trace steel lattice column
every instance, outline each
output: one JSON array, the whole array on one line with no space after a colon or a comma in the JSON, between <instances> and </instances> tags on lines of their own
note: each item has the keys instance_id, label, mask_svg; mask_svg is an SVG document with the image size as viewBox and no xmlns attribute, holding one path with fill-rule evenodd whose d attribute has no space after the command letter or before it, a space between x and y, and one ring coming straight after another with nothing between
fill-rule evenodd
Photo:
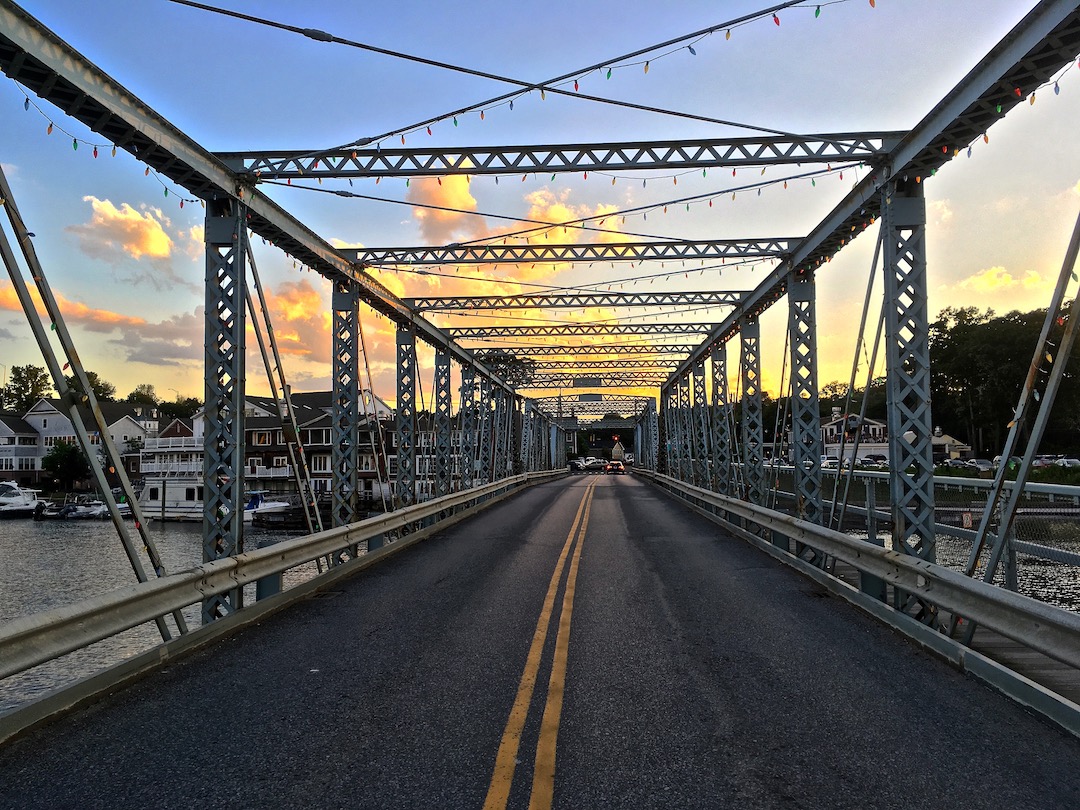
<instances>
[{"instance_id":1,"label":"steel lattice column","mask_svg":"<svg viewBox=\"0 0 1080 810\"><path fill-rule=\"evenodd\" d=\"M801 274L792 273L788 281L787 295L789 304L789 336L791 371L791 412L794 473L798 517L820 525L822 521L821 466L821 436L817 368L815 282L813 271L808 270Z\"/></svg>"},{"instance_id":2,"label":"steel lattice column","mask_svg":"<svg viewBox=\"0 0 1080 810\"><path fill-rule=\"evenodd\" d=\"M473 368L468 366L463 366L459 418L461 434L461 446L460 450L462 489L471 489L475 484L475 464L477 455L476 426L477 417L475 401L475 372Z\"/></svg>"},{"instance_id":3,"label":"steel lattice column","mask_svg":"<svg viewBox=\"0 0 1080 810\"><path fill-rule=\"evenodd\" d=\"M712 467L712 488L720 494L730 495L732 448L730 425L730 411L726 359L726 343L714 347L711 357L712 395L711 423Z\"/></svg>"},{"instance_id":4,"label":"steel lattice column","mask_svg":"<svg viewBox=\"0 0 1080 810\"><path fill-rule=\"evenodd\" d=\"M650 402L648 407L649 411L649 424L650 440L648 445L649 463L649 469L655 470L659 470L659 449L660 445L659 434L659 419L655 404Z\"/></svg>"},{"instance_id":5,"label":"steel lattice column","mask_svg":"<svg viewBox=\"0 0 1080 810\"><path fill-rule=\"evenodd\" d=\"M703 360L692 368L692 408L691 412L692 422L694 479L695 486L705 488L709 487L709 449L705 364Z\"/></svg>"},{"instance_id":6,"label":"steel lattice column","mask_svg":"<svg viewBox=\"0 0 1080 810\"><path fill-rule=\"evenodd\" d=\"M416 499L416 428L415 393L417 369L415 335L409 327L399 327L396 334L397 354L397 415L396 424L398 439L397 456L396 509L414 504Z\"/></svg>"},{"instance_id":7,"label":"steel lattice column","mask_svg":"<svg viewBox=\"0 0 1080 810\"><path fill-rule=\"evenodd\" d=\"M477 427L479 435L477 444L479 451L478 483L483 484L492 482L492 427L493 422L492 403L492 386L490 380L485 377L481 377L480 386L480 397L478 421Z\"/></svg>"},{"instance_id":8,"label":"steel lattice column","mask_svg":"<svg viewBox=\"0 0 1080 810\"><path fill-rule=\"evenodd\" d=\"M750 502L762 506L765 502L765 476L763 458L763 444L762 394L760 384L760 326L756 317L746 317L740 321L741 348L742 402L741 437L743 470L746 484L746 495Z\"/></svg>"},{"instance_id":9,"label":"steel lattice column","mask_svg":"<svg viewBox=\"0 0 1080 810\"><path fill-rule=\"evenodd\" d=\"M206 260L205 289L205 406L203 517L203 561L208 562L243 553L243 505L245 360L245 259L247 252L246 208L230 198L208 200L205 228ZM243 591L238 587L202 601L202 620L206 623L230 614L243 606Z\"/></svg>"},{"instance_id":10,"label":"steel lattice column","mask_svg":"<svg viewBox=\"0 0 1080 810\"><path fill-rule=\"evenodd\" d=\"M435 416L435 448L436 452L435 479L435 497L449 494L451 487L451 412L452 408L451 389L451 362L449 353L437 348L435 356L434 396Z\"/></svg>"},{"instance_id":11,"label":"steel lattice column","mask_svg":"<svg viewBox=\"0 0 1080 810\"><path fill-rule=\"evenodd\" d=\"M931 562L935 560L934 509L927 291L925 240L925 202L921 183L899 184L891 193L886 190L882 205L884 237L885 309L888 415L894 528L893 547Z\"/></svg>"},{"instance_id":12,"label":"steel lattice column","mask_svg":"<svg viewBox=\"0 0 1080 810\"><path fill-rule=\"evenodd\" d=\"M525 471L531 472L536 470L535 446L535 437L536 431L535 418L536 414L531 402L526 402L524 408L524 415L522 425L520 452L520 456L524 463Z\"/></svg>"},{"instance_id":13,"label":"steel lattice column","mask_svg":"<svg viewBox=\"0 0 1080 810\"><path fill-rule=\"evenodd\" d=\"M332 385L332 500L333 522L335 526L347 525L358 520L359 414L360 380L359 359L360 336L359 317L359 289L348 280L335 282L332 296L333 360Z\"/></svg>"},{"instance_id":14,"label":"steel lattice column","mask_svg":"<svg viewBox=\"0 0 1080 810\"><path fill-rule=\"evenodd\" d=\"M690 376L688 375L677 382L678 401L676 427L679 439L678 443L679 453L679 479L685 483L692 483L693 477L692 443L691 432L691 418L690 414L692 386Z\"/></svg>"},{"instance_id":15,"label":"steel lattice column","mask_svg":"<svg viewBox=\"0 0 1080 810\"><path fill-rule=\"evenodd\" d=\"M665 455L663 459L663 472L672 477L678 478L678 470L677 437L675 429L675 415L678 399L677 386L674 382L662 393L661 406L663 410L663 420L664 432L662 445Z\"/></svg>"},{"instance_id":16,"label":"steel lattice column","mask_svg":"<svg viewBox=\"0 0 1080 810\"><path fill-rule=\"evenodd\" d=\"M495 460L493 472L493 480L499 480L507 476L508 469L508 456L509 448L508 437L512 414L511 404L509 395L500 387L495 390Z\"/></svg>"}]
</instances>

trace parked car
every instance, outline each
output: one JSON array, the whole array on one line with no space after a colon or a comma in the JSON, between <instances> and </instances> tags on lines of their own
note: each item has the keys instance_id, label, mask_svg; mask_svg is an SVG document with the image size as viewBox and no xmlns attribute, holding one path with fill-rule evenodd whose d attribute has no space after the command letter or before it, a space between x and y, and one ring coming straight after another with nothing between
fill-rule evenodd
<instances>
[{"instance_id":1,"label":"parked car","mask_svg":"<svg viewBox=\"0 0 1080 810\"><path fill-rule=\"evenodd\" d=\"M943 466L950 468L968 469L970 466L967 460L955 458L944 459Z\"/></svg>"},{"instance_id":2,"label":"parked car","mask_svg":"<svg viewBox=\"0 0 1080 810\"><path fill-rule=\"evenodd\" d=\"M1032 460L1032 468L1045 468L1053 465L1056 460L1055 456L1038 456Z\"/></svg>"},{"instance_id":3,"label":"parked car","mask_svg":"<svg viewBox=\"0 0 1080 810\"><path fill-rule=\"evenodd\" d=\"M568 468L570 472L580 472L584 471L585 465L585 460L580 458L575 459L570 459L568 462Z\"/></svg>"},{"instance_id":4,"label":"parked car","mask_svg":"<svg viewBox=\"0 0 1080 810\"><path fill-rule=\"evenodd\" d=\"M1056 460L1053 465L1068 468L1080 468L1080 459L1068 457L1064 457Z\"/></svg>"},{"instance_id":5,"label":"parked car","mask_svg":"<svg viewBox=\"0 0 1080 810\"><path fill-rule=\"evenodd\" d=\"M840 461L838 457L830 455L823 455L821 458L821 467L824 469L837 469L840 465Z\"/></svg>"},{"instance_id":6,"label":"parked car","mask_svg":"<svg viewBox=\"0 0 1080 810\"><path fill-rule=\"evenodd\" d=\"M976 469L980 472L988 472L993 470L994 466L989 459L974 458L967 461L968 466Z\"/></svg>"},{"instance_id":7,"label":"parked car","mask_svg":"<svg viewBox=\"0 0 1080 810\"><path fill-rule=\"evenodd\" d=\"M607 462L602 459L590 458L586 463L584 467L584 472L591 473L602 473L606 471Z\"/></svg>"},{"instance_id":8,"label":"parked car","mask_svg":"<svg viewBox=\"0 0 1080 810\"><path fill-rule=\"evenodd\" d=\"M604 470L605 474L626 474L626 469L624 465L621 461L612 461L607 463Z\"/></svg>"}]
</instances>

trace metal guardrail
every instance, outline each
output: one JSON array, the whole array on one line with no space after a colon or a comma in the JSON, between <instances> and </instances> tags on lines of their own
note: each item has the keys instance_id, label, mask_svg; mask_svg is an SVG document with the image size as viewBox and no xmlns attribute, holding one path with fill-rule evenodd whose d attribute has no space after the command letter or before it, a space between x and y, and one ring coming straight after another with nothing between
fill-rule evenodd
<instances>
[{"instance_id":1,"label":"metal guardrail","mask_svg":"<svg viewBox=\"0 0 1080 810\"><path fill-rule=\"evenodd\" d=\"M549 472L526 473L345 526L289 540L142 583L137 583L66 606L19 618L0 626L0 678L5 678L176 611L209 597L338 553L361 542L414 525L460 515L462 511L520 487L567 474L563 469Z\"/></svg>"},{"instance_id":2,"label":"metal guardrail","mask_svg":"<svg viewBox=\"0 0 1080 810\"><path fill-rule=\"evenodd\" d=\"M777 512L689 485L667 476L642 470L655 483L694 505L710 512L737 529L747 530L752 526L769 533L812 548L846 563L861 572L877 578L957 616L963 617L1069 666L1080 669L1080 615L963 575L944 567L898 552Z\"/></svg>"}]
</instances>

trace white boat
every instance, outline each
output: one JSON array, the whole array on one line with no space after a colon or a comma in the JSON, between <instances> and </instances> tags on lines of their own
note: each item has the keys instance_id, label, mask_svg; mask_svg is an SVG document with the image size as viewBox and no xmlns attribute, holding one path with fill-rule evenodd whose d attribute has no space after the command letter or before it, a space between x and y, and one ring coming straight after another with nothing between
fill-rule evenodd
<instances>
[{"instance_id":1,"label":"white boat","mask_svg":"<svg viewBox=\"0 0 1080 810\"><path fill-rule=\"evenodd\" d=\"M21 488L15 482L0 481L0 518L32 517L38 504L37 491Z\"/></svg>"},{"instance_id":2,"label":"white boat","mask_svg":"<svg viewBox=\"0 0 1080 810\"><path fill-rule=\"evenodd\" d=\"M146 519L166 521L203 521L203 485L201 479L172 477L147 479L140 498L141 511ZM247 493L244 503L243 518L245 523L250 523L256 514L284 511L293 505L291 501L281 498L269 499L267 490L252 490Z\"/></svg>"}]
</instances>

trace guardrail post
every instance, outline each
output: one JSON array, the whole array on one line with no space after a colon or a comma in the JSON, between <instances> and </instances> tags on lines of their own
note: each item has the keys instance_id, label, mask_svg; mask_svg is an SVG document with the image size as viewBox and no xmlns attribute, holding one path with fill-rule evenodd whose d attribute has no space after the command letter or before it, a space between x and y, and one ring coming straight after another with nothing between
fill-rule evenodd
<instances>
[{"instance_id":1,"label":"guardrail post","mask_svg":"<svg viewBox=\"0 0 1080 810\"><path fill-rule=\"evenodd\" d=\"M875 483L871 478L864 482L866 489L865 505L866 509L866 525L868 542L883 548L885 543L878 535L877 529L876 496ZM876 599L883 602L887 600L887 590L886 583L880 578L860 571L860 590Z\"/></svg>"}]
</instances>

